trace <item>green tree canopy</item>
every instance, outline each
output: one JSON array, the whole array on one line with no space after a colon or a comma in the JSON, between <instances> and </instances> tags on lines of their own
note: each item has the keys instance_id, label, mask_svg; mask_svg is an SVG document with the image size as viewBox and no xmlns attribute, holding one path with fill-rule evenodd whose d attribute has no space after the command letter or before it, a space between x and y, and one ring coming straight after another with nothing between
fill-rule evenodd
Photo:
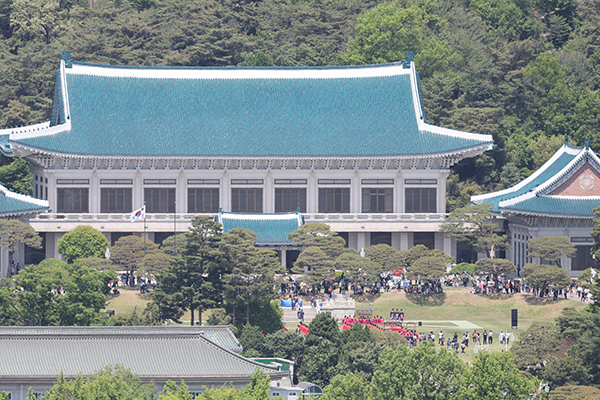
<instances>
[{"instance_id":1,"label":"green tree canopy","mask_svg":"<svg viewBox=\"0 0 600 400\"><path fill-rule=\"evenodd\" d=\"M442 232L447 236L455 239L460 242L468 242L472 245L474 250L479 253L486 253L488 259L490 258L492 247L497 251L504 250L509 248L507 237L498 233L500 229L498 225L492 221L491 204L487 203L482 204L468 205L451 212L447 218L440 227L440 232Z\"/></svg>"},{"instance_id":2,"label":"green tree canopy","mask_svg":"<svg viewBox=\"0 0 600 400\"><path fill-rule=\"evenodd\" d=\"M318 247L326 254L327 258L333 261L344 251L345 243L344 239L335 232L331 232L329 225L316 223L309 223L301 226L295 231L288 235L288 239L293 241L296 244L306 247Z\"/></svg>"},{"instance_id":3,"label":"green tree canopy","mask_svg":"<svg viewBox=\"0 0 600 400\"><path fill-rule=\"evenodd\" d=\"M304 279L308 284L312 285L322 281L331 279L335 276L334 271L334 261L328 257L326 253L317 246L310 246L305 248L294 263L294 271L298 273L303 272L306 268L307 272L305 274Z\"/></svg>"},{"instance_id":4,"label":"green tree canopy","mask_svg":"<svg viewBox=\"0 0 600 400\"><path fill-rule=\"evenodd\" d=\"M565 270L557 266L528 263L521 269L521 274L525 279L529 285L538 287L540 291L539 296L543 297L545 290L548 286L553 286L558 287L570 284L572 281Z\"/></svg>"},{"instance_id":5,"label":"green tree canopy","mask_svg":"<svg viewBox=\"0 0 600 400\"><path fill-rule=\"evenodd\" d=\"M67 260L74 261L80 258L91 257L104 258L106 250L109 246L109 243L102 233L90 226L81 225L68 232L59 239L57 245L57 251Z\"/></svg>"},{"instance_id":6,"label":"green tree canopy","mask_svg":"<svg viewBox=\"0 0 600 400\"><path fill-rule=\"evenodd\" d=\"M544 236L539 238L532 238L528 240L528 244L529 252L527 257L538 257L549 262L556 262L557 266L562 268L562 262L561 264L562 257L566 257L573 258L576 253L576 249L574 245L570 243L569 237L559 236Z\"/></svg>"},{"instance_id":7,"label":"green tree canopy","mask_svg":"<svg viewBox=\"0 0 600 400\"><path fill-rule=\"evenodd\" d=\"M446 264L438 257L432 256L420 258L414 261L408 269L406 274L409 279L438 279L442 277L446 274Z\"/></svg>"},{"instance_id":8,"label":"green tree canopy","mask_svg":"<svg viewBox=\"0 0 600 400\"><path fill-rule=\"evenodd\" d=\"M30 165L26 160L19 158L15 158L10 164L6 165L0 166L0 182L7 188L23 194L33 194L33 176L30 170Z\"/></svg>"},{"instance_id":9,"label":"green tree canopy","mask_svg":"<svg viewBox=\"0 0 600 400\"><path fill-rule=\"evenodd\" d=\"M399 346L394 349L389 349L383 352L379 361L379 368L373 376L371 397L375 400L402 399L454 399L458 391L464 384L465 365L459 360L457 355L442 348L437 352L433 343L426 341L411 351L406 346Z\"/></svg>"},{"instance_id":10,"label":"green tree canopy","mask_svg":"<svg viewBox=\"0 0 600 400\"><path fill-rule=\"evenodd\" d=\"M38 249L42 247L42 240L38 233L28 224L16 219L0 219L0 247L9 252L9 264L12 264L14 252L18 249L18 245L22 243L30 247Z\"/></svg>"},{"instance_id":11,"label":"green tree canopy","mask_svg":"<svg viewBox=\"0 0 600 400\"><path fill-rule=\"evenodd\" d=\"M57 259L46 259L37 266L31 266L23 270L10 281L10 285L0 289L0 324L6 325L9 321L13 324L33 326L48 326L52 325L71 326L88 326L100 322L105 318L105 314L100 312L106 305L106 296L110 290L108 284L114 277L114 272L110 271L99 272L94 269L83 266L79 263L67 264Z\"/></svg>"},{"instance_id":12,"label":"green tree canopy","mask_svg":"<svg viewBox=\"0 0 600 400\"><path fill-rule=\"evenodd\" d=\"M194 312L198 310L198 319L202 322L202 311L222 303L222 277L224 272L221 268L220 255L218 247L222 233L222 226L212 218L208 216L197 216L192 219L189 233L187 237L186 246L182 256L178 256L171 260L169 267L157 272L157 287L154 293L154 302L158 308L161 319L171 319L178 321L186 310L191 310L191 322L193 326L195 319Z\"/></svg>"},{"instance_id":13,"label":"green tree canopy","mask_svg":"<svg viewBox=\"0 0 600 400\"><path fill-rule=\"evenodd\" d=\"M515 265L510 261L505 259L497 258L485 258L478 260L475 264L475 270L478 274L485 275L492 275L497 282L499 275L506 274L515 273L516 269Z\"/></svg>"}]
</instances>

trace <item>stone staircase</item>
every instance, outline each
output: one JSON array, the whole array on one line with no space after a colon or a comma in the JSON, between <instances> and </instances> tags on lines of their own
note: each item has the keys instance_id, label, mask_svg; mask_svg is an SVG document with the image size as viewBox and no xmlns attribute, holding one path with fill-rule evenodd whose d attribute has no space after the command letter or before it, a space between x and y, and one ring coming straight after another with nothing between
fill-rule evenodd
<instances>
[{"instance_id":1,"label":"stone staircase","mask_svg":"<svg viewBox=\"0 0 600 400\"><path fill-rule=\"evenodd\" d=\"M303 309L305 313L304 319L305 323L310 323L319 312L330 312L334 318L341 320L346 316L354 315L355 311L355 302L349 294L342 294L334 293L330 299L323 301L323 307L314 308L307 302L304 303ZM290 307L283 307L284 313L282 320L285 322L298 322L297 313L297 309L292 311Z\"/></svg>"}]
</instances>

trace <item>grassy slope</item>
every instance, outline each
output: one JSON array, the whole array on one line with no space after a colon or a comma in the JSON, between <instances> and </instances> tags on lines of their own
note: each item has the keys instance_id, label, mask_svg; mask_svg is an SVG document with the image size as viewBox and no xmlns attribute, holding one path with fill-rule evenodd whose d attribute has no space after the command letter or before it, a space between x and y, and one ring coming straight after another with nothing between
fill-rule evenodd
<instances>
[{"instance_id":1,"label":"grassy slope","mask_svg":"<svg viewBox=\"0 0 600 400\"><path fill-rule=\"evenodd\" d=\"M447 321L468 321L481 327L480 331L493 329L494 335L494 344L490 347L490 351L503 351L506 347L499 344L498 337L500 331L510 330L517 340L520 333L526 330L532 323L552 321L559 315L565 307L584 308L585 304L569 300L540 299L536 297L517 294L513 295L502 295L493 297L476 295L465 292L453 290L440 295L424 297L417 295L413 296L402 293L385 293L371 301L355 303L357 308L375 308L375 315L389 316L390 309L403 309L405 313L405 321L423 321L423 326L416 328L418 332L428 333L432 331L437 335L441 329L444 333L445 338L452 337L456 331L460 339L467 329L462 329ZM511 329L511 311L514 307L519 311L518 331ZM470 347L459 357L466 361L472 361L474 357L473 346L470 342ZM468 333L474 332L470 328Z\"/></svg>"}]
</instances>

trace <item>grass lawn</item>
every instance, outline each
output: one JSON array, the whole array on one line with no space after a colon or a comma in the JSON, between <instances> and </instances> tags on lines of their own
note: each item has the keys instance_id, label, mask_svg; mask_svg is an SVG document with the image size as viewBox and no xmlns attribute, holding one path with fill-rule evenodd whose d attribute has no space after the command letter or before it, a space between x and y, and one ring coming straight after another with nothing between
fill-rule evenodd
<instances>
[{"instance_id":1,"label":"grass lawn","mask_svg":"<svg viewBox=\"0 0 600 400\"><path fill-rule=\"evenodd\" d=\"M115 315L124 314L131 314L137 307L137 312L141 314L151 300L151 294L140 294L139 291L125 291L121 290L121 293L117 295L109 295L106 308L108 310L115 310ZM191 321L191 312L187 310L181 318L181 325L189 325ZM212 310L208 310L203 313L202 317L205 322ZM198 318L198 313L196 309L195 314L195 322Z\"/></svg>"},{"instance_id":2,"label":"grass lawn","mask_svg":"<svg viewBox=\"0 0 600 400\"><path fill-rule=\"evenodd\" d=\"M422 322L422 326L417 328L417 332L423 332L428 333L432 330L436 335L436 344L439 331L443 331L446 339L457 333L460 339L467 330L470 335L469 347L460 357L467 361L473 360L474 354L472 340L473 327L467 328L463 321L481 327L477 331L482 333L484 329L488 331L492 329L494 333L494 344L490 347L490 351L502 351L505 347L500 344L498 338L500 331L511 331L515 339L533 323L551 321L561 314L564 307L584 308L585 304L576 301L544 299L522 294L488 296L474 295L464 291L452 290L442 294L429 296L411 295L396 292L386 293L371 299L357 299L356 308L374 308L374 315L381 315L386 319L392 309L403 309L405 316L405 321ZM518 330L511 330L511 309L518 309Z\"/></svg>"}]
</instances>

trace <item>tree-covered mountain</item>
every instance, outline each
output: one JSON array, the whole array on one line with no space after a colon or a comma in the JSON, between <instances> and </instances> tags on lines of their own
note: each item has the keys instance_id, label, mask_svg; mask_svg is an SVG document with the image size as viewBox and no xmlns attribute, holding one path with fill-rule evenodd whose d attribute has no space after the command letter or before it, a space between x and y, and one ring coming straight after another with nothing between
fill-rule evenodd
<instances>
[{"instance_id":1,"label":"tree-covered mountain","mask_svg":"<svg viewBox=\"0 0 600 400\"><path fill-rule=\"evenodd\" d=\"M303 66L380 63L400 60L406 50L413 51L421 77L427 120L434 124L472 132L491 133L499 147L476 158L465 160L455 167L449 180L448 207L452 209L464 204L470 194L495 190L512 185L542 165L563 142L566 134L573 144L582 145L588 136L593 150L600 151L600 0L404 0L391 2L371 0L0 0L0 126L18 126L43 121L50 115L54 73L62 50L69 50L77 61L131 65L225 66L244 65Z\"/></svg>"}]
</instances>

